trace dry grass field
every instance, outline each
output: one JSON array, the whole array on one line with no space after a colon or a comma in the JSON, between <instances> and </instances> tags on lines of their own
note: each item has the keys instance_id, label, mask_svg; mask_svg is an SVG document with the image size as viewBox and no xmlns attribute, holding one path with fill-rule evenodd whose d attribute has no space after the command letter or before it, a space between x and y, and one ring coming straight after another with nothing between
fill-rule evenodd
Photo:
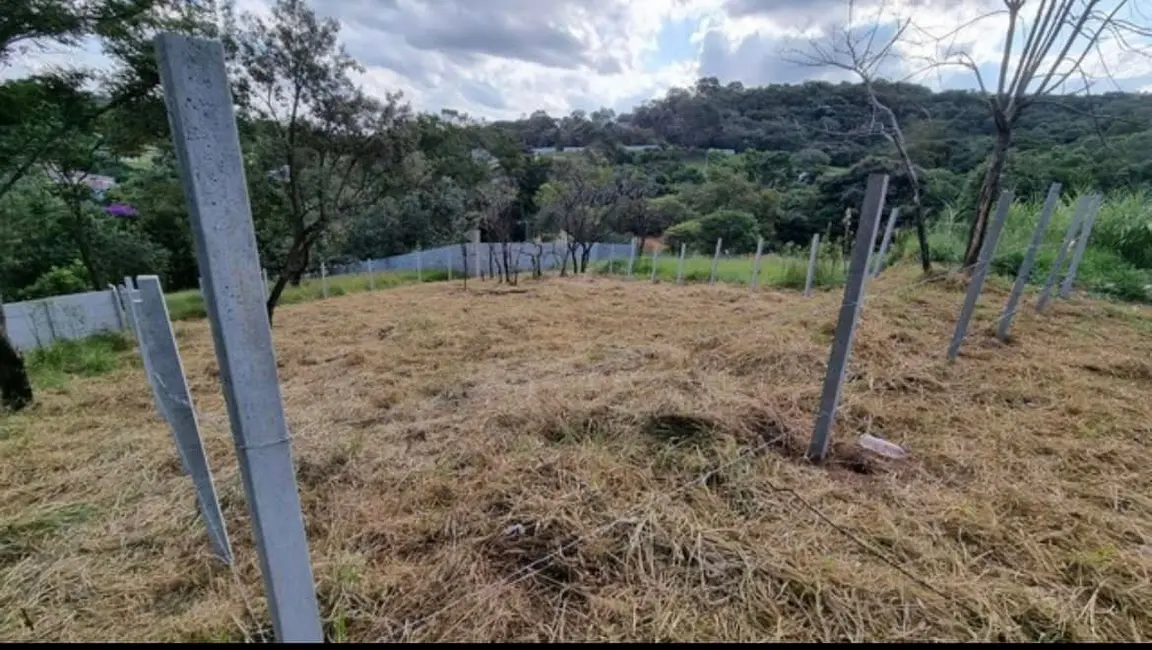
<instances>
[{"instance_id":1,"label":"dry grass field","mask_svg":"<svg viewBox=\"0 0 1152 650\"><path fill-rule=\"evenodd\" d=\"M278 312L274 336L325 630L332 640L742 640L1150 640L1152 634L1152 310L1083 299L1059 303L1039 318L1027 298L1009 346L997 343L988 330L1006 296L1002 283L988 288L959 361L949 366L943 356L963 296L949 280L909 286L913 272L899 269L869 285L829 464L812 467L801 456L811 431L840 297L837 290L812 297L723 286L676 286L604 279L550 280L514 288L429 284L287 306ZM0 419L0 638L7 640L263 640L271 634L206 321L175 324L237 560L234 571L213 562L192 493L132 350L113 372L43 390L36 408ZM909 457L895 462L860 451L855 438L866 431L907 446Z\"/></svg>"}]
</instances>

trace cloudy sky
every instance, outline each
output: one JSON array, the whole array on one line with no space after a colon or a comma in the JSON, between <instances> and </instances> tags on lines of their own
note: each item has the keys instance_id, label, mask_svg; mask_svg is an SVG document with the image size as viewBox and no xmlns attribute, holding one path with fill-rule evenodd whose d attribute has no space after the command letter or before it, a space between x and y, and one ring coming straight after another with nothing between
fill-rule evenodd
<instances>
[{"instance_id":1,"label":"cloudy sky","mask_svg":"<svg viewBox=\"0 0 1152 650\"><path fill-rule=\"evenodd\" d=\"M372 92L401 89L417 109L451 108L489 119L514 118L540 108L554 114L608 107L621 112L674 86L690 85L702 75L753 85L845 78L843 73L796 64L796 51L808 51L810 39L822 39L848 19L847 0L310 0L317 12L340 19L345 46L367 69L361 82ZM858 0L854 20L869 25L876 15L889 30L900 18L911 18L917 28L885 71L893 77L917 71L945 35L1003 5L1002 0L886 0L878 15L878 0ZM1152 58L1126 53L1112 41L1090 56L1085 65L1099 78L1092 92L1120 89L1152 92ZM980 65L987 83L994 83L1004 29L1003 17L992 16L950 35L949 45L966 50ZM97 46L78 53L53 51L22 57L0 72L0 77L15 77L70 56L79 61L100 63ZM975 88L974 74L967 70L952 68L919 75L914 80L934 87ZM1120 16L1152 25L1152 1L1130 0ZM271 0L238 0L239 10L264 11Z\"/></svg>"}]
</instances>

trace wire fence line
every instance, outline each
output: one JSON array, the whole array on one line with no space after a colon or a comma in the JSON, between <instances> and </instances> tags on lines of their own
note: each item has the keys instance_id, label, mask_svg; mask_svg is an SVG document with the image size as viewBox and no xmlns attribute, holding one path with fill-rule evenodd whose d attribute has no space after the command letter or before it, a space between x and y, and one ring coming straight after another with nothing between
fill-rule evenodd
<instances>
[{"instance_id":1,"label":"wire fence line","mask_svg":"<svg viewBox=\"0 0 1152 650\"><path fill-rule=\"evenodd\" d=\"M522 582L541 575L550 563L575 547L597 538L619 526L650 516L659 505L695 487L706 485L712 477L761 456L764 452L779 446L789 434L782 434L742 449L736 457L713 466L671 490L659 491L643 501L627 508L607 522L570 540L508 575L455 598L432 612L414 620L396 621L408 633L421 629L434 619L472 599L497 594ZM891 567L910 581L941 598L973 612L971 605L952 597L917 575L887 554L865 541L848 527L839 524L793 489L778 485L764 477L759 477L772 492L791 497L800 506L792 510L794 515L806 510L865 552ZM198 420L212 427L220 434L229 436L231 422L217 414L201 410L183 396L171 393L156 373L149 374L173 401L195 412ZM858 302L862 305L872 298L887 298L902 295L915 288L939 281L941 277L927 277L886 289L883 293L864 294ZM857 404L868 395L869 391L861 394L847 395L835 406L837 413ZM801 317L821 315L832 316L828 311L838 309L838 305L813 304ZM918 365L917 370L942 364L943 358ZM961 274L977 265L973 264L953 269ZM993 325L999 324L1002 314ZM973 333L967 332L965 338Z\"/></svg>"},{"instance_id":2,"label":"wire fence line","mask_svg":"<svg viewBox=\"0 0 1152 650\"><path fill-rule=\"evenodd\" d=\"M829 432L835 421L835 414L853 406L873 392L871 388L860 394L843 396L845 374L851 357L851 348L859 311L869 299L885 296L902 295L918 286L937 281L938 277L925 277L870 295L866 290L872 274L870 262L876 243L876 234L887 189L887 175L871 175L865 198L866 228L864 214L857 233L850 268L844 259L848 285L838 306L815 300L807 311L807 315L824 317L825 310L834 309L839 312L837 326L813 434L813 445L809 447L808 458L816 462L823 461L829 449ZM502 577L460 594L425 615L394 622L407 634L426 628L431 621L463 605L471 600L493 595L542 573L555 560L577 546L604 535L619 526L634 522L637 517L650 518L659 506L696 487L708 485L712 477L743 464L794 436L796 432L792 429L771 437L764 436L758 443L741 447L733 457L717 463L670 489L652 489L644 499L625 508L607 521L552 548L548 552ZM771 480L760 477L773 493L791 497L786 503L796 515L802 510L809 511L864 552L877 558L923 589L970 612L975 612L970 605L951 596L919 576L913 571L848 528L839 524L793 489L778 485ZM977 262L954 270L963 273L975 271L976 280L970 285L947 358L951 361L959 349L960 343L972 334L967 328L999 241L999 232L1012 197L1006 191L1000 198L997 218ZM244 437L231 430L237 418L232 402L228 402L230 416L226 421L215 414L205 413L195 408L188 390L174 391L154 369L138 328L134 327L145 363L145 374L155 390L164 392L170 400L201 416L200 420L225 432L232 433L239 457L242 450L253 448L246 444ZM291 587L270 596L296 600L294 613L299 616L318 616L314 584L311 577L306 539L303 540L304 554L286 563L287 558L281 557L281 568L294 567L301 569ZM480 274L481 246L474 242L464 247L444 247L445 254L452 253L446 261L447 268L453 268L453 258L459 258L462 272ZM242 295L218 276L208 288L218 292L223 287L232 293L225 297L233 303L252 309L249 294ZM283 449L290 449L293 436L286 427L278 427L278 438L259 439L258 446L283 445ZM626 246L628 257L627 272L629 279L636 278L635 262L644 260L634 241ZM437 266L428 252L416 251L412 261L418 273ZM723 242L718 239L712 258L708 284L716 283ZM260 385L267 395L273 395L279 401L279 388L275 374L270 374L269 379ZM295 479L289 456L281 457L286 484L295 489ZM257 480L245 475L245 488L251 504L253 492L262 487ZM280 509L281 519L293 519L304 514L296 504L289 510ZM749 285L758 274L761 258L759 253L751 268L746 269ZM505 274L513 261L507 256L509 244L499 244ZM273 626L278 628L277 637L289 616L278 617L273 611ZM370 273L391 269L373 269L374 263L357 263L351 267L361 271L366 264ZM752 328L764 328L763 322L747 325L736 332L736 336ZM996 325L1018 310L1014 307L1005 310L997 320ZM925 368L943 363L944 359L933 358L919 366ZM655 280L657 255L653 253L650 279ZM320 633L318 619L315 629L302 630L307 637ZM296 595L307 595L312 601L302 605ZM469 266L467 252L469 248L474 252L473 264ZM225 246L210 254L219 255L228 252ZM462 614L465 621L478 604ZM813 264L809 261L807 277L812 278ZM489 244L487 250L491 261L495 249ZM1066 283L1074 279L1074 267L1069 272ZM595 255L589 255L591 262L603 262ZM266 552L258 538L258 553ZM326 266L321 265L322 275L327 278ZM169 416L162 407L159 412L163 418ZM222 366L226 358L217 350ZM534 269L538 268L539 256L533 261ZM542 245L534 244L538 252L544 249ZM284 420L281 403L279 419ZM339 266L332 275L341 275ZM563 253L567 257L569 250L565 245ZM158 293L153 299L163 301ZM214 317L214 327L221 327ZM209 295L210 303L217 297ZM615 258L615 250L608 260ZM788 314L797 315L795 309ZM129 301L134 299L129 291ZM452 631L451 626L443 635Z\"/></svg>"}]
</instances>

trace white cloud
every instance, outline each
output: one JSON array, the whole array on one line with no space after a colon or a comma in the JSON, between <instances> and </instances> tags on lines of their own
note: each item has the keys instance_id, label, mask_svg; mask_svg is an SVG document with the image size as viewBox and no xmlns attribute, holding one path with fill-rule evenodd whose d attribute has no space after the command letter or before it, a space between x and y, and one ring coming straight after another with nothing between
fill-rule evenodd
<instances>
[{"instance_id":1,"label":"white cloud","mask_svg":"<svg viewBox=\"0 0 1152 650\"><path fill-rule=\"evenodd\" d=\"M448 107L491 119L514 118L541 109L556 114L605 106L624 111L640 101L663 94L671 85L691 85L698 76L713 76L750 85L846 78L842 72L798 66L782 54L790 48L805 49L809 39L821 39L848 18L846 0L471 0L311 0L319 13L341 19L343 40L351 53L367 67L361 82L373 93L401 90L417 109L436 111ZM996 0L857 0L854 19L867 22L881 6L888 23L911 16L918 29L897 48L899 69L907 73L923 59L938 54L938 43L924 35L939 37L1001 5ZM1003 17L991 16L959 31L949 44L964 49L980 64L995 66L1002 48ZM101 56L93 43L79 50L61 50L21 57L0 75L9 78L36 71L49 64L100 63ZM1101 73L1105 64L1122 86L1152 73L1151 59L1124 54L1114 42L1101 47L1103 64L1090 58L1087 66ZM968 72L955 70L916 78L931 86L973 85ZM270 0L241 0L239 10L266 11Z\"/></svg>"}]
</instances>

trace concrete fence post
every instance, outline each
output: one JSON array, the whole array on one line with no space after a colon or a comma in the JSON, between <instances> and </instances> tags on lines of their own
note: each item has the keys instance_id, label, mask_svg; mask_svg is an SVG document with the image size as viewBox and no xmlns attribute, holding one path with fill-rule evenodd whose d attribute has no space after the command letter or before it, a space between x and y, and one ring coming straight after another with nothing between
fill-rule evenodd
<instances>
[{"instance_id":1,"label":"concrete fence post","mask_svg":"<svg viewBox=\"0 0 1152 650\"><path fill-rule=\"evenodd\" d=\"M140 317L141 339L146 347L151 364L149 380L156 394L161 414L170 427L184 469L193 481L201 514L215 555L228 564L232 564L232 553L223 517L202 443L194 408L158 276L139 276L139 300L135 303Z\"/></svg>"},{"instance_id":2,"label":"concrete fence post","mask_svg":"<svg viewBox=\"0 0 1152 650\"><path fill-rule=\"evenodd\" d=\"M657 267L659 256L659 251L658 247L654 246L651 259L652 266L650 280L651 282L655 283L657 276Z\"/></svg>"},{"instance_id":3,"label":"concrete fence post","mask_svg":"<svg viewBox=\"0 0 1152 650\"><path fill-rule=\"evenodd\" d=\"M422 262L422 249L418 247L416 251L416 262L418 283L423 283Z\"/></svg>"},{"instance_id":4,"label":"concrete fence post","mask_svg":"<svg viewBox=\"0 0 1152 650\"><path fill-rule=\"evenodd\" d=\"M1021 298L1029 278L1039 249L1047 230L1052 215L1058 202L1062 187L1061 183L1052 183L1028 248L1019 268L1012 291L999 319L996 335L1001 342L1006 341Z\"/></svg>"},{"instance_id":5,"label":"concrete fence post","mask_svg":"<svg viewBox=\"0 0 1152 650\"><path fill-rule=\"evenodd\" d=\"M757 282L761 264L764 241L763 237L759 237L751 275L749 285L749 290L751 291L755 289Z\"/></svg>"},{"instance_id":6,"label":"concrete fence post","mask_svg":"<svg viewBox=\"0 0 1152 650\"><path fill-rule=\"evenodd\" d=\"M873 265L871 275L877 278L883 269L886 254L891 242L895 226L899 218L900 211L898 207L892 209L884 232L880 248Z\"/></svg>"},{"instance_id":7,"label":"concrete fence post","mask_svg":"<svg viewBox=\"0 0 1152 650\"><path fill-rule=\"evenodd\" d=\"M987 232L974 269L963 306L954 331L953 337L947 352L948 361L954 361L961 347L987 276L1005 222L1009 213L1013 199L1013 192L1005 190L1001 193L995 214Z\"/></svg>"},{"instance_id":8,"label":"concrete fence post","mask_svg":"<svg viewBox=\"0 0 1152 650\"><path fill-rule=\"evenodd\" d=\"M686 248L686 244L682 242L680 249L677 272L677 277L676 281L678 285L683 285Z\"/></svg>"},{"instance_id":9,"label":"concrete fence post","mask_svg":"<svg viewBox=\"0 0 1152 650\"><path fill-rule=\"evenodd\" d=\"M814 234L810 248L810 253L806 277L804 292L805 297L810 297L812 294L813 283L814 283L819 247L819 234Z\"/></svg>"},{"instance_id":10,"label":"concrete fence post","mask_svg":"<svg viewBox=\"0 0 1152 650\"><path fill-rule=\"evenodd\" d=\"M220 42L167 33L155 37L160 73L182 182L187 200L198 265L202 274L221 379L253 525L253 531L267 593L268 607L276 638L282 642L323 642L323 637L282 400L268 316L263 301L259 300L259 259L223 47Z\"/></svg>"},{"instance_id":11,"label":"concrete fence post","mask_svg":"<svg viewBox=\"0 0 1152 650\"><path fill-rule=\"evenodd\" d=\"M1077 202L1073 216L1067 228L1060 248L1053 262L1038 299L1036 307L1037 312L1043 312L1051 298L1051 293L1059 276L1063 269L1064 263L1073 239L1077 234L1090 206L1091 195L1081 195Z\"/></svg>"},{"instance_id":12,"label":"concrete fence post","mask_svg":"<svg viewBox=\"0 0 1152 650\"><path fill-rule=\"evenodd\" d=\"M722 238L718 238L716 244L714 256L712 264L709 284L715 284L717 279L717 274L722 245Z\"/></svg>"},{"instance_id":13,"label":"concrete fence post","mask_svg":"<svg viewBox=\"0 0 1152 650\"><path fill-rule=\"evenodd\" d=\"M478 230L472 243L474 267L474 277L480 278L481 272L480 245Z\"/></svg>"},{"instance_id":14,"label":"concrete fence post","mask_svg":"<svg viewBox=\"0 0 1152 650\"><path fill-rule=\"evenodd\" d=\"M374 264L373 260L369 259L366 263L368 276L369 286L369 291L375 291L376 287L375 279Z\"/></svg>"},{"instance_id":15,"label":"concrete fence post","mask_svg":"<svg viewBox=\"0 0 1152 650\"><path fill-rule=\"evenodd\" d=\"M635 256L636 258L637 239L634 237L630 239L629 260L628 259L627 277L632 278L634 274Z\"/></svg>"},{"instance_id":16,"label":"concrete fence post","mask_svg":"<svg viewBox=\"0 0 1152 650\"><path fill-rule=\"evenodd\" d=\"M131 297L131 293L134 289L134 284L130 276L124 276L122 284L118 288L120 302L124 313L127 326L133 333L134 337L138 337L135 323L131 316L131 307L129 302Z\"/></svg>"},{"instance_id":17,"label":"concrete fence post","mask_svg":"<svg viewBox=\"0 0 1152 650\"><path fill-rule=\"evenodd\" d=\"M1087 216L1080 233L1077 237L1076 245L1070 265L1059 292L1059 297L1066 299L1070 296L1078 269L1079 265L1084 254L1096 219L1103 201L1103 195L1096 194L1093 199Z\"/></svg>"},{"instance_id":18,"label":"concrete fence post","mask_svg":"<svg viewBox=\"0 0 1152 650\"><path fill-rule=\"evenodd\" d=\"M265 300L269 299L271 287L269 280L269 276L266 268L261 268L262 282L264 290Z\"/></svg>"},{"instance_id":19,"label":"concrete fence post","mask_svg":"<svg viewBox=\"0 0 1152 650\"><path fill-rule=\"evenodd\" d=\"M137 305L136 297L138 293L134 280L126 276L124 280L125 291L124 295L127 314L132 325L132 329L146 375L151 378L153 374L150 360L148 354L148 349L144 342L141 332L141 319ZM157 411L161 413L161 406L158 395L153 387L153 395Z\"/></svg>"},{"instance_id":20,"label":"concrete fence post","mask_svg":"<svg viewBox=\"0 0 1152 650\"><path fill-rule=\"evenodd\" d=\"M120 299L119 291L115 285L108 283L108 288L117 320L119 330L123 331L126 327L126 321L122 303ZM0 305L2 305L2 301L0 301Z\"/></svg>"},{"instance_id":21,"label":"concrete fence post","mask_svg":"<svg viewBox=\"0 0 1152 650\"><path fill-rule=\"evenodd\" d=\"M321 262L320 267L321 282L322 294L323 298L329 298L329 290L326 266L326 262Z\"/></svg>"},{"instance_id":22,"label":"concrete fence post","mask_svg":"<svg viewBox=\"0 0 1152 650\"><path fill-rule=\"evenodd\" d=\"M832 345L819 408L807 456L813 462L823 461L830 447L831 431L842 392L857 324L862 303L872 249L879 227L888 184L888 175L872 174L868 180L838 320Z\"/></svg>"}]
</instances>

